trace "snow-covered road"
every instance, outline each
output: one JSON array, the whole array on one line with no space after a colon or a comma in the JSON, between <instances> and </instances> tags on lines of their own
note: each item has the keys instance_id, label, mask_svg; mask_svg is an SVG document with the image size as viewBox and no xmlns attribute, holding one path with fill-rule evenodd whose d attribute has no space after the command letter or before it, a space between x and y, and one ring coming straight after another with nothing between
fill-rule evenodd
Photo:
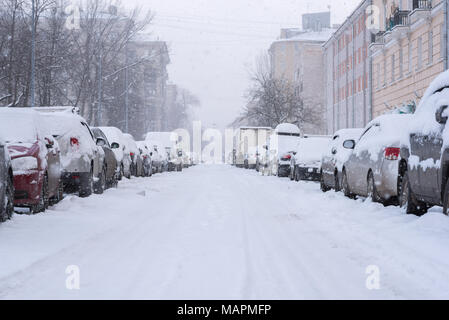
<instances>
[{"instance_id":1,"label":"snow-covered road","mask_svg":"<svg viewBox=\"0 0 449 320\"><path fill-rule=\"evenodd\" d=\"M406 215L395 207L384 208L380 205L361 200L353 201L333 192L323 194L316 183L297 183L274 177L263 177L254 172L226 166L198 166L179 173L161 174L148 179L135 179L121 183L118 189L106 191L105 195L82 199L70 196L44 214L34 216L16 215L13 221L0 225L0 299L27 298L98 299L248 299L359 298L363 299L432 298L449 298L449 219L438 209L421 218ZM68 266L78 266L80 273L80 290L67 290L66 283ZM365 282L374 283L377 269L379 273L380 290L369 290Z\"/></svg>"}]
</instances>

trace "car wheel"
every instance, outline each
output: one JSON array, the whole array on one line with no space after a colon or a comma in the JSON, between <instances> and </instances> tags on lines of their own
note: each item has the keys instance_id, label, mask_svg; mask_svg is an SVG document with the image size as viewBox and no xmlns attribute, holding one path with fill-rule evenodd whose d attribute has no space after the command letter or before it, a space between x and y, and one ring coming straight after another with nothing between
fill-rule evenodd
<instances>
[{"instance_id":1,"label":"car wheel","mask_svg":"<svg viewBox=\"0 0 449 320\"><path fill-rule=\"evenodd\" d=\"M295 167L294 171L295 181L298 182L300 181L299 169L298 171Z\"/></svg>"},{"instance_id":2,"label":"car wheel","mask_svg":"<svg viewBox=\"0 0 449 320\"><path fill-rule=\"evenodd\" d=\"M320 188L322 192L327 192L331 189L325 184L324 179L323 173L321 170L320 175Z\"/></svg>"},{"instance_id":3,"label":"car wheel","mask_svg":"<svg viewBox=\"0 0 449 320\"><path fill-rule=\"evenodd\" d=\"M342 189L343 193L346 197L351 198L353 197L352 193L350 191L347 176L346 171L343 171L342 185Z\"/></svg>"},{"instance_id":4,"label":"car wheel","mask_svg":"<svg viewBox=\"0 0 449 320\"><path fill-rule=\"evenodd\" d=\"M14 212L14 185L13 178L12 176L8 176L7 187L6 185L5 196L5 209L4 214L0 214L0 222L3 222L11 218Z\"/></svg>"},{"instance_id":5,"label":"car wheel","mask_svg":"<svg viewBox=\"0 0 449 320\"><path fill-rule=\"evenodd\" d=\"M334 189L336 192L340 192L341 191L341 187L338 175L338 172L336 172L334 176Z\"/></svg>"},{"instance_id":6,"label":"car wheel","mask_svg":"<svg viewBox=\"0 0 449 320\"><path fill-rule=\"evenodd\" d=\"M103 194L106 189L106 169L104 166L101 172L98 180L95 184L94 189L94 193L97 194Z\"/></svg>"},{"instance_id":7,"label":"car wheel","mask_svg":"<svg viewBox=\"0 0 449 320\"><path fill-rule=\"evenodd\" d=\"M446 185L444 193L443 208L443 213L446 215L448 215L449 199L449 180L448 178Z\"/></svg>"},{"instance_id":8,"label":"car wheel","mask_svg":"<svg viewBox=\"0 0 449 320\"><path fill-rule=\"evenodd\" d=\"M43 212L47 209L49 205L48 190L48 176L46 175L45 174L41 190L41 194L39 198L39 204L35 205L30 208L30 213L35 214Z\"/></svg>"},{"instance_id":9,"label":"car wheel","mask_svg":"<svg viewBox=\"0 0 449 320\"><path fill-rule=\"evenodd\" d=\"M406 172L402 179L400 186L400 195L399 199L400 207L406 210L406 214L413 214L419 216L424 215L427 211L427 207L424 203L417 201L414 195L412 190L408 173Z\"/></svg>"},{"instance_id":10,"label":"car wheel","mask_svg":"<svg viewBox=\"0 0 449 320\"><path fill-rule=\"evenodd\" d=\"M94 181L93 170L92 168L90 172L87 177L88 178L82 179L82 181L80 186L79 195L81 198L88 197L93 193L94 185Z\"/></svg>"},{"instance_id":11,"label":"car wheel","mask_svg":"<svg viewBox=\"0 0 449 320\"><path fill-rule=\"evenodd\" d=\"M371 198L373 202L381 202L381 198L379 197L375 183L374 176L372 171L370 171L368 176L367 187L367 194L368 198Z\"/></svg>"}]
</instances>

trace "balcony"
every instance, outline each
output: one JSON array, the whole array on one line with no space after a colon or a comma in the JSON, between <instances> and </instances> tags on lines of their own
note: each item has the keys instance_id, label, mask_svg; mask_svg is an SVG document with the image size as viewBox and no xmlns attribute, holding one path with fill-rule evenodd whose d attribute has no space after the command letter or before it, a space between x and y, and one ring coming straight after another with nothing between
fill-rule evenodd
<instances>
[{"instance_id":1,"label":"balcony","mask_svg":"<svg viewBox=\"0 0 449 320\"><path fill-rule=\"evenodd\" d=\"M413 10L420 9L424 10L428 10L432 9L432 1L430 0L413 0Z\"/></svg>"},{"instance_id":2,"label":"balcony","mask_svg":"<svg viewBox=\"0 0 449 320\"><path fill-rule=\"evenodd\" d=\"M398 10L398 9L393 13L395 14L388 19L387 20L387 31L391 31L394 28L398 26L408 26L409 24L409 17L410 11L406 10Z\"/></svg>"}]
</instances>

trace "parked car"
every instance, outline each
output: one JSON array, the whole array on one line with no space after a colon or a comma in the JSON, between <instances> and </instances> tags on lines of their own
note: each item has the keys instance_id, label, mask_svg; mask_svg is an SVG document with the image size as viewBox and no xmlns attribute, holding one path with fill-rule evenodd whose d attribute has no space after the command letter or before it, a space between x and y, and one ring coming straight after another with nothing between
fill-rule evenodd
<instances>
[{"instance_id":1,"label":"parked car","mask_svg":"<svg viewBox=\"0 0 449 320\"><path fill-rule=\"evenodd\" d=\"M152 154L148 147L147 146L145 141L139 141L137 142L136 142L143 160L143 167L144 175L145 177L149 177L153 175L152 168Z\"/></svg>"},{"instance_id":2,"label":"parked car","mask_svg":"<svg viewBox=\"0 0 449 320\"><path fill-rule=\"evenodd\" d=\"M106 187L106 174L104 164L105 155L103 149L96 144L96 140L90 128L85 119L78 115L71 112L55 110L48 108L44 108L40 110L37 108L42 116L43 120L43 129L46 135L52 136L57 140L61 150L62 178L65 190L78 193L80 197L88 197L93 193L102 194Z\"/></svg>"},{"instance_id":3,"label":"parked car","mask_svg":"<svg viewBox=\"0 0 449 320\"><path fill-rule=\"evenodd\" d=\"M175 150L169 154L169 162L168 171L182 171L182 170L184 166L183 162L184 160L184 154L182 150L180 149L176 149L178 150Z\"/></svg>"},{"instance_id":4,"label":"parked car","mask_svg":"<svg viewBox=\"0 0 449 320\"><path fill-rule=\"evenodd\" d=\"M8 150L6 144L2 142L3 137L0 137L0 222L3 222L12 217L14 210L14 179L12 166Z\"/></svg>"},{"instance_id":5,"label":"parked car","mask_svg":"<svg viewBox=\"0 0 449 320\"><path fill-rule=\"evenodd\" d=\"M106 177L106 187L109 188L113 187L117 187L118 183L118 178L119 174L118 169L118 162L115 154L106 136L100 128L92 128L92 131L96 140L97 145L101 147L105 155L104 162Z\"/></svg>"},{"instance_id":6,"label":"parked car","mask_svg":"<svg viewBox=\"0 0 449 320\"><path fill-rule=\"evenodd\" d=\"M345 195L350 197L356 195L372 198L373 202L393 202L397 200L399 182L399 176L400 148L404 141L404 129L410 122L412 115L407 115L392 114L380 116L372 121L367 125L358 141L348 140L344 143L344 147L350 149L354 149L347 161L343 164L342 185L342 189Z\"/></svg>"},{"instance_id":7,"label":"parked car","mask_svg":"<svg viewBox=\"0 0 449 320\"><path fill-rule=\"evenodd\" d=\"M244 158L244 168L247 169L256 169L257 164L258 148L259 147L249 147L247 153L245 153Z\"/></svg>"},{"instance_id":8,"label":"parked car","mask_svg":"<svg viewBox=\"0 0 449 320\"><path fill-rule=\"evenodd\" d=\"M131 157L125 146L126 144L126 140L121 130L115 127L99 127L107 138L116 157L118 168L118 180L120 181L124 177L131 178Z\"/></svg>"},{"instance_id":9,"label":"parked car","mask_svg":"<svg viewBox=\"0 0 449 320\"><path fill-rule=\"evenodd\" d=\"M18 207L28 207L32 213L38 213L46 210L51 203L59 202L63 197L61 177L61 169L60 150L57 141L51 136L45 136L43 129L43 120L39 113L25 108L0 108L0 136L5 142L10 155L14 178L14 205Z\"/></svg>"},{"instance_id":10,"label":"parked car","mask_svg":"<svg viewBox=\"0 0 449 320\"><path fill-rule=\"evenodd\" d=\"M401 156L399 170L401 185L400 205L405 208L407 213L420 215L425 214L431 206L443 206L443 210L446 215L449 199L449 141L447 120L449 115L449 72L446 71L436 78L427 89L409 125L406 141L401 149Z\"/></svg>"},{"instance_id":11,"label":"parked car","mask_svg":"<svg viewBox=\"0 0 449 320\"><path fill-rule=\"evenodd\" d=\"M343 164L347 161L353 150L354 149L347 149L343 146L346 140L350 140L357 141L363 132L362 127L357 129L341 129L334 134L331 141L328 145L327 149L323 155L321 167L321 188L324 192L329 190L332 188L337 191L341 191L342 172Z\"/></svg>"},{"instance_id":12,"label":"parked car","mask_svg":"<svg viewBox=\"0 0 449 320\"><path fill-rule=\"evenodd\" d=\"M291 158L290 175L290 179L298 181L302 180L313 181L321 181L321 161L323 156L330 141L331 137L327 136L315 136L307 135L300 139L298 146Z\"/></svg>"},{"instance_id":13,"label":"parked car","mask_svg":"<svg viewBox=\"0 0 449 320\"><path fill-rule=\"evenodd\" d=\"M136 177L140 177L143 176L143 159L138 147L134 138L131 134L124 134L125 140L126 140L125 147L125 151L130 153L131 161L131 174Z\"/></svg>"},{"instance_id":14,"label":"parked car","mask_svg":"<svg viewBox=\"0 0 449 320\"><path fill-rule=\"evenodd\" d=\"M156 141L146 140L145 142L149 150L151 151L152 155L152 164L153 174L156 173L162 173L164 164L163 161L163 153L166 153L165 152L164 148L161 148L159 143Z\"/></svg>"},{"instance_id":15,"label":"parked car","mask_svg":"<svg viewBox=\"0 0 449 320\"><path fill-rule=\"evenodd\" d=\"M300 129L296 125L287 123L278 125L269 139L269 171L272 175L276 175L279 177L288 177L290 172L290 166L291 158L295 148L296 148L300 137Z\"/></svg>"}]
</instances>

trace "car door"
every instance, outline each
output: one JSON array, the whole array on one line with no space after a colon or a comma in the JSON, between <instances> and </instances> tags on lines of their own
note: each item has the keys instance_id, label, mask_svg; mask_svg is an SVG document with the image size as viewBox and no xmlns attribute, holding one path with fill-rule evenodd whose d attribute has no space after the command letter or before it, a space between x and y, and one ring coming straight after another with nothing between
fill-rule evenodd
<instances>
[{"instance_id":1,"label":"car door","mask_svg":"<svg viewBox=\"0 0 449 320\"><path fill-rule=\"evenodd\" d=\"M371 153L371 150L375 147L373 139L379 134L380 130L380 125L376 123L368 127L363 134L356 145L355 149L351 156L352 162L351 161L352 167L351 168L352 172L351 177L352 177L351 184L355 192L362 195L366 195L367 187L367 181L368 173L369 169L373 167L373 161Z\"/></svg>"},{"instance_id":2,"label":"car door","mask_svg":"<svg viewBox=\"0 0 449 320\"><path fill-rule=\"evenodd\" d=\"M81 122L82 126L83 126L84 130L87 130L88 134L91 138L94 155L93 164L94 162L94 177L99 177L102 169L103 160L99 152L99 148L96 144L96 140L90 128L87 123L83 122Z\"/></svg>"},{"instance_id":3,"label":"car door","mask_svg":"<svg viewBox=\"0 0 449 320\"><path fill-rule=\"evenodd\" d=\"M48 171L47 169L48 175L48 184L49 192L52 196L57 194L61 177L60 152L58 144L54 138L49 136L44 139L42 148L46 148L47 153Z\"/></svg>"},{"instance_id":4,"label":"car door","mask_svg":"<svg viewBox=\"0 0 449 320\"><path fill-rule=\"evenodd\" d=\"M333 185L334 183L334 174L335 168L336 158L338 151L337 145L341 142L339 135L335 135L332 139L332 140L329 144L327 150L324 155L322 161L322 169L323 179L327 186L328 185Z\"/></svg>"}]
</instances>

